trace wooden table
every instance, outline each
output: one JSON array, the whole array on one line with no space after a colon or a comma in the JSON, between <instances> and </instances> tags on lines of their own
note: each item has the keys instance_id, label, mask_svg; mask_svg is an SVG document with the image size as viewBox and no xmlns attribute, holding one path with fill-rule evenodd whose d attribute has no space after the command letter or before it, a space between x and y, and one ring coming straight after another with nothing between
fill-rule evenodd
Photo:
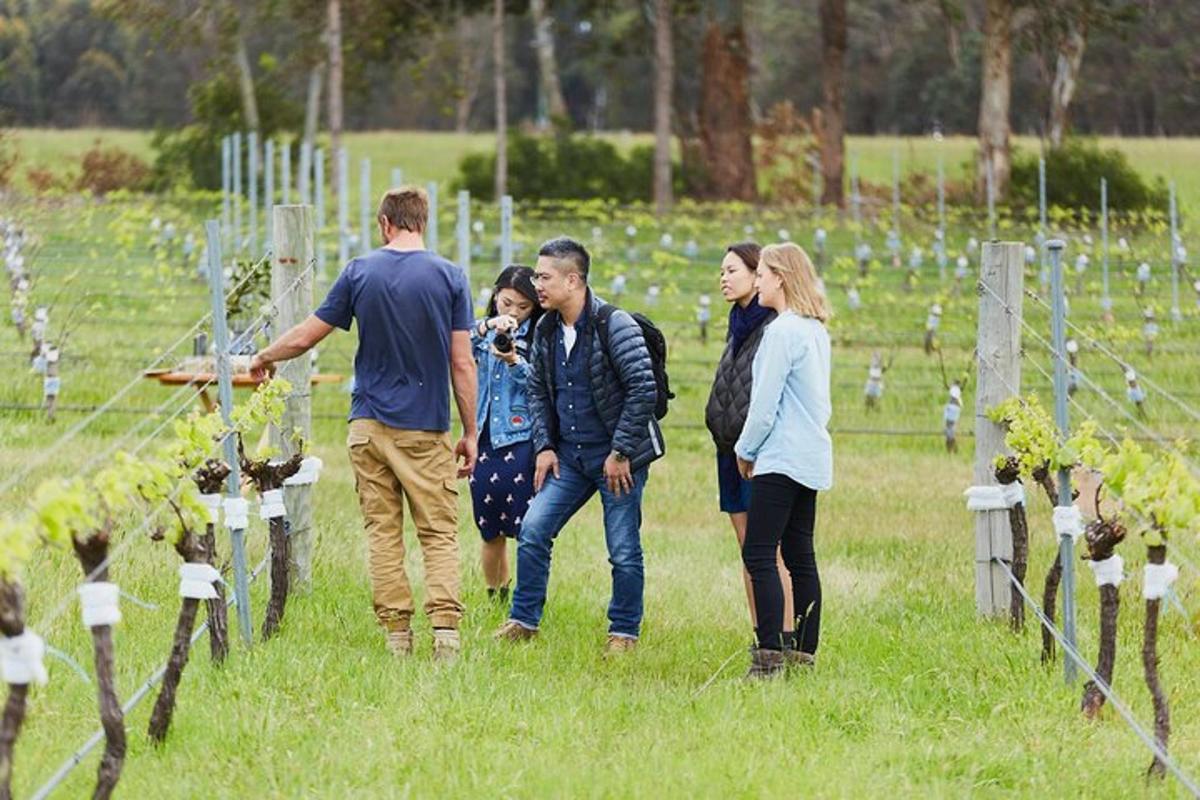
<instances>
[{"instance_id":1,"label":"wooden table","mask_svg":"<svg viewBox=\"0 0 1200 800\"><path fill-rule=\"evenodd\" d=\"M143 376L148 379L156 380L165 385L171 386L194 385L201 386L199 397L206 412L211 412L217 408L217 404L208 393L209 388L217 383L217 377L214 373L200 372L186 372L173 369L147 370ZM232 376L232 384L234 388L256 388L265 381L255 379L248 373L237 373ZM311 379L312 385L334 383L338 383L344 380L344 376L336 374L314 374Z\"/></svg>"}]
</instances>

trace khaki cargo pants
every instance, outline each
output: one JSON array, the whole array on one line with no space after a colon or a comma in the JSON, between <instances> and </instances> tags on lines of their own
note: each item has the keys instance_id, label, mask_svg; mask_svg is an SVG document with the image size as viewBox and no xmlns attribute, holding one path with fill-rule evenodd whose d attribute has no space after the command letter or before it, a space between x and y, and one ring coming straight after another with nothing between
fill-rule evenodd
<instances>
[{"instance_id":1,"label":"khaki cargo pants","mask_svg":"<svg viewBox=\"0 0 1200 800\"><path fill-rule=\"evenodd\" d=\"M347 443L369 545L369 568L376 618L388 630L408 630L413 612L413 597L405 566L405 548L403 532L403 502L406 497L424 559L426 586L425 612L434 627L457 628L463 613L458 540L458 491L455 462L449 433L394 429L370 418L350 421Z\"/></svg>"}]
</instances>

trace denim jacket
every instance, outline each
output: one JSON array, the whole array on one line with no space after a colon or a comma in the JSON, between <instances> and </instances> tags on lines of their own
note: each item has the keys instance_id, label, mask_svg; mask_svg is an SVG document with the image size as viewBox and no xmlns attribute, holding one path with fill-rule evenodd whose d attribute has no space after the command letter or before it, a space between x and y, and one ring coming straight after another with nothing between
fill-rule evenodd
<instances>
[{"instance_id":1,"label":"denim jacket","mask_svg":"<svg viewBox=\"0 0 1200 800\"><path fill-rule=\"evenodd\" d=\"M527 320L517 330L514 339L522 360L512 367L491 352L496 332L490 329L484 337L478 334L478 324L472 327L471 338L478 372L477 425L481 435L485 428L489 431L491 447L500 448L530 440L532 435L532 421L526 389L529 372L528 354L525 350L525 338L530 324Z\"/></svg>"}]
</instances>

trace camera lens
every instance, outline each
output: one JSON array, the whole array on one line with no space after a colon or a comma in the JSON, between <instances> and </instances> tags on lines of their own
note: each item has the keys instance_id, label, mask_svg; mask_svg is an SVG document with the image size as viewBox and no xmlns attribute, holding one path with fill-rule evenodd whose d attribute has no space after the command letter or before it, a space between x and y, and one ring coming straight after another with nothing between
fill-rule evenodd
<instances>
[{"instance_id":1,"label":"camera lens","mask_svg":"<svg viewBox=\"0 0 1200 800\"><path fill-rule=\"evenodd\" d=\"M498 332L494 338L494 346L499 352L507 354L513 350L513 342L511 336L506 333Z\"/></svg>"}]
</instances>

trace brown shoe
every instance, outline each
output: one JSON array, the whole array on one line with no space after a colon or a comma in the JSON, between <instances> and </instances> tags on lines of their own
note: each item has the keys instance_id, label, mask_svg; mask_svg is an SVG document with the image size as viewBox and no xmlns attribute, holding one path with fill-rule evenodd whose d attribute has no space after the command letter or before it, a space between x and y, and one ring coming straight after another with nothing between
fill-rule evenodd
<instances>
[{"instance_id":1,"label":"brown shoe","mask_svg":"<svg viewBox=\"0 0 1200 800\"><path fill-rule=\"evenodd\" d=\"M783 674L785 667L785 657L782 651L762 648L753 648L751 652L752 661L749 669L745 676L745 680L764 680L778 677Z\"/></svg>"},{"instance_id":2,"label":"brown shoe","mask_svg":"<svg viewBox=\"0 0 1200 800\"><path fill-rule=\"evenodd\" d=\"M493 638L504 641L513 642L529 641L537 636L538 630L528 628L513 620L508 620L493 634Z\"/></svg>"},{"instance_id":3,"label":"brown shoe","mask_svg":"<svg viewBox=\"0 0 1200 800\"><path fill-rule=\"evenodd\" d=\"M610 634L607 639L604 649L604 656L618 655L631 652L636 649L638 640L630 637Z\"/></svg>"},{"instance_id":4,"label":"brown shoe","mask_svg":"<svg viewBox=\"0 0 1200 800\"><path fill-rule=\"evenodd\" d=\"M461 650L461 642L458 630L446 628L434 628L433 633L433 657L435 661L447 663L457 660Z\"/></svg>"},{"instance_id":5,"label":"brown shoe","mask_svg":"<svg viewBox=\"0 0 1200 800\"><path fill-rule=\"evenodd\" d=\"M403 629L405 630L388 631L386 635L386 641L388 649L396 658L404 658L413 655L413 638L411 629Z\"/></svg>"},{"instance_id":6,"label":"brown shoe","mask_svg":"<svg viewBox=\"0 0 1200 800\"><path fill-rule=\"evenodd\" d=\"M811 667L815 666L815 655L803 651L792 649L785 649L784 653L786 665L790 668Z\"/></svg>"}]
</instances>

